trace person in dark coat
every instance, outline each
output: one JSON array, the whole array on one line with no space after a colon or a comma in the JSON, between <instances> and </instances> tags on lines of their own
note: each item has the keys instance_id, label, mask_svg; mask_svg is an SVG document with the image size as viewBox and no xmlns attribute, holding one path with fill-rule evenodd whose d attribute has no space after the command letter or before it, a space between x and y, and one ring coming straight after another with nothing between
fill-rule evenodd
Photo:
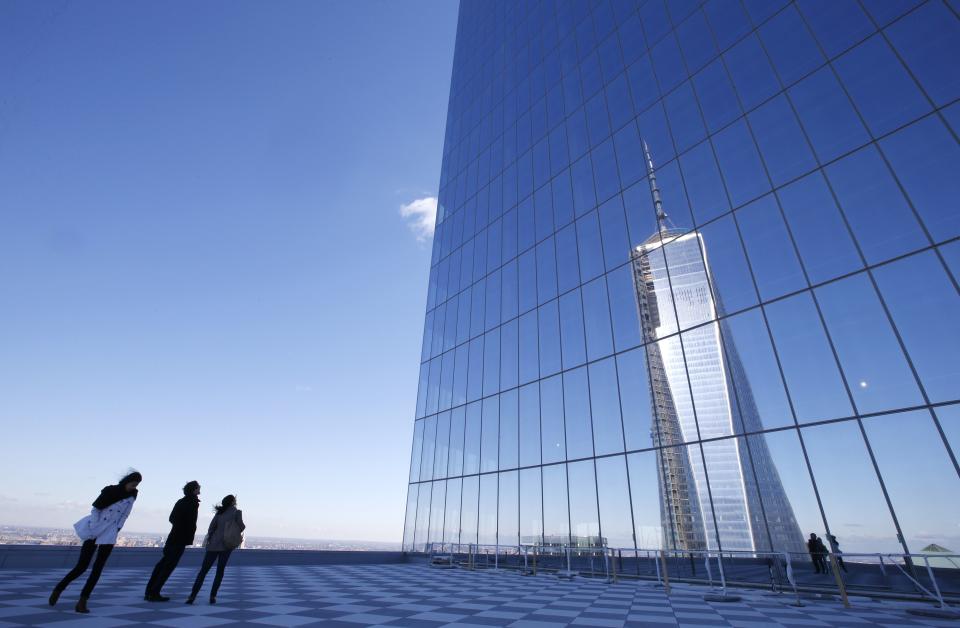
<instances>
[{"instance_id":1,"label":"person in dark coat","mask_svg":"<svg viewBox=\"0 0 960 628\"><path fill-rule=\"evenodd\" d=\"M160 560L156 565L146 587L144 600L152 602L164 602L169 601L169 597L165 597L161 593L162 588L176 567L184 552L186 547L193 544L196 530L199 506L200 484L196 481L190 481L183 488L184 497L176 502L169 516L169 521L172 525L163 549L163 554Z\"/></svg>"},{"instance_id":2,"label":"person in dark coat","mask_svg":"<svg viewBox=\"0 0 960 628\"><path fill-rule=\"evenodd\" d=\"M828 533L826 536L830 545L830 550L834 555L839 566L845 573L848 571L845 565L842 557L842 553L839 548L839 543L836 536Z\"/></svg>"},{"instance_id":3,"label":"person in dark coat","mask_svg":"<svg viewBox=\"0 0 960 628\"><path fill-rule=\"evenodd\" d=\"M810 554L817 574L823 573L827 573L827 568L825 558L826 552L825 547L820 539L815 533L811 533L807 543L808 551Z\"/></svg>"}]
</instances>

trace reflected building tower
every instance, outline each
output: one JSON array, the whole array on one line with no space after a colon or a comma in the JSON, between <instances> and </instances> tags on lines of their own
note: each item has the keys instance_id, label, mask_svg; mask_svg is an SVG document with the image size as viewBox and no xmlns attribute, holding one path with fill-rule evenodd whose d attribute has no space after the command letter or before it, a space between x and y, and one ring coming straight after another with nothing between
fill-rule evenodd
<instances>
[{"instance_id":1,"label":"reflected building tower","mask_svg":"<svg viewBox=\"0 0 960 628\"><path fill-rule=\"evenodd\" d=\"M646 345L652 415L651 440L656 449L663 547L681 550L717 550L767 551L772 547L803 553L804 540L762 435L713 441L709 440L762 430L759 414L734 345L722 339L721 305L712 292L707 251L702 234L669 228L648 147L644 146L650 185L659 229L633 251L633 275L643 339Z\"/></svg>"}]
</instances>

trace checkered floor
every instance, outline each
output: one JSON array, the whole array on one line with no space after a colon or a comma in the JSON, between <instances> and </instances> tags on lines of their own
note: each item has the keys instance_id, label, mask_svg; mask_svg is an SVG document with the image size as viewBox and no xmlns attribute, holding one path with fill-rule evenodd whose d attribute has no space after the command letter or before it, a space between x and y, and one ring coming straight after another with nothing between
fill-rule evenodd
<instances>
[{"instance_id":1,"label":"checkered floor","mask_svg":"<svg viewBox=\"0 0 960 628\"><path fill-rule=\"evenodd\" d=\"M167 603L146 603L142 599L147 570L107 568L90 602L91 614L84 617L72 611L84 579L78 579L65 593L55 609L45 603L53 585L63 574L63 570L0 571L0 626L110 627L143 624L182 628L241 625L278 626L340 626L381 625L415 627L449 626L454 627L506 626L529 628L546 628L564 626L730 626L740 628L791 626L960 626L960 621L925 619L906 614L909 603L855 600L850 610L835 602L813 601L801 608L789 607L790 597L755 591L740 591L744 599L737 603L710 603L703 601L704 587L674 586L669 597L650 583L624 582L614 585L583 579L567 583L547 574L524 578L512 572L439 570L416 564L356 566L274 566L229 568L215 607L205 601L212 573L196 606L183 604L194 574L191 568L178 569L163 591L174 599Z\"/></svg>"}]
</instances>

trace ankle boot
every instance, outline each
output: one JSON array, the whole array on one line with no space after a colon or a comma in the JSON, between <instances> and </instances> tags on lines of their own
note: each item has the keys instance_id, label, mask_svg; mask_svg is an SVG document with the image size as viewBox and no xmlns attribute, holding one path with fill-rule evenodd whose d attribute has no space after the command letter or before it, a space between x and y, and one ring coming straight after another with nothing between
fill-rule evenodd
<instances>
[{"instance_id":1,"label":"ankle boot","mask_svg":"<svg viewBox=\"0 0 960 628\"><path fill-rule=\"evenodd\" d=\"M55 588L49 597L48 602L49 606L55 606L63 590L59 588Z\"/></svg>"},{"instance_id":2,"label":"ankle boot","mask_svg":"<svg viewBox=\"0 0 960 628\"><path fill-rule=\"evenodd\" d=\"M76 612L86 614L90 612L87 606L87 598L81 597L77 603L75 609Z\"/></svg>"},{"instance_id":3,"label":"ankle boot","mask_svg":"<svg viewBox=\"0 0 960 628\"><path fill-rule=\"evenodd\" d=\"M187 599L185 603L190 605L194 604L196 595L192 594L187 598Z\"/></svg>"}]
</instances>

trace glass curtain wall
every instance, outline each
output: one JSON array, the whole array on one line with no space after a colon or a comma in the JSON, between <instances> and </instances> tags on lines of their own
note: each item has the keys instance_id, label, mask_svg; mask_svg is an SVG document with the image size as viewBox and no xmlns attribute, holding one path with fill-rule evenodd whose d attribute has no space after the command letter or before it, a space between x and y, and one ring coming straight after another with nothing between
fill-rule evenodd
<instances>
[{"instance_id":1,"label":"glass curtain wall","mask_svg":"<svg viewBox=\"0 0 960 628\"><path fill-rule=\"evenodd\" d=\"M834 535L845 552L920 552L933 545L960 553L960 291L960 143L960 7L949 1L859 2L719 0L469 1L460 5L425 322L404 534L404 549L422 551L429 542L606 544L612 547L804 552L808 534Z\"/></svg>"}]
</instances>

